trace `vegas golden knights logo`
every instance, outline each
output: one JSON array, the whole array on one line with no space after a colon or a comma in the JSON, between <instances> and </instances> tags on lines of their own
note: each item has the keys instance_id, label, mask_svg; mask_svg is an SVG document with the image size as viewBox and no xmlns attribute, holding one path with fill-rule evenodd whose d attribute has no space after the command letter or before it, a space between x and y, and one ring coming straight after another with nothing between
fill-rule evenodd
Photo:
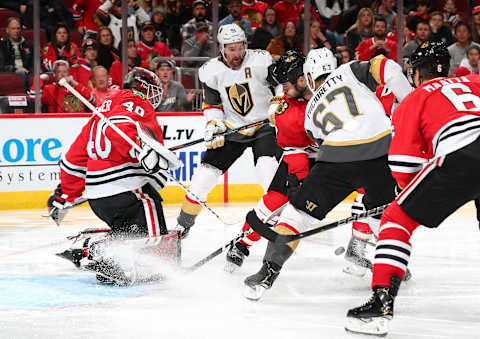
<instances>
[{"instance_id":1,"label":"vegas golden knights logo","mask_svg":"<svg viewBox=\"0 0 480 339\"><path fill-rule=\"evenodd\" d=\"M234 84L233 86L226 87L226 91L231 105L236 112L241 115L245 116L250 113L254 105L250 87L248 82L238 84Z\"/></svg>"},{"instance_id":2,"label":"vegas golden knights logo","mask_svg":"<svg viewBox=\"0 0 480 339\"><path fill-rule=\"evenodd\" d=\"M318 207L318 205L312 202L307 200L306 203L306 209L311 212L313 212L314 209Z\"/></svg>"}]
</instances>

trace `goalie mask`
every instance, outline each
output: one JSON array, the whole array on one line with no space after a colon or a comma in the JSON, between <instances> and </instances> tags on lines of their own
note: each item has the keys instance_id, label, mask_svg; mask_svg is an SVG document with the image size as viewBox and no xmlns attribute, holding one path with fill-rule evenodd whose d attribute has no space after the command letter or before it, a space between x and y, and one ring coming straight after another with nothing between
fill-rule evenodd
<instances>
[{"instance_id":1,"label":"goalie mask","mask_svg":"<svg viewBox=\"0 0 480 339\"><path fill-rule=\"evenodd\" d=\"M125 76L123 83L123 89L131 89L143 93L146 97L155 110L160 104L162 99L163 91L161 83L157 75L150 71L144 68L136 67Z\"/></svg>"},{"instance_id":2,"label":"goalie mask","mask_svg":"<svg viewBox=\"0 0 480 339\"><path fill-rule=\"evenodd\" d=\"M414 80L415 72L418 68L419 72L420 78L429 77L444 77L448 75L450 64L450 56L446 44L443 42L426 42L418 47L410 57L408 64L407 75L409 82L413 85L415 85Z\"/></svg>"}]
</instances>

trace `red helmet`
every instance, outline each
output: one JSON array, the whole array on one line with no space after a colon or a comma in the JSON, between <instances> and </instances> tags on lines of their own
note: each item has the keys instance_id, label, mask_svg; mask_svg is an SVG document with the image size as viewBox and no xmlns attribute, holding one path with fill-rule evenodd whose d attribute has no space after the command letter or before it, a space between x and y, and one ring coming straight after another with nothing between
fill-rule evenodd
<instances>
[{"instance_id":1,"label":"red helmet","mask_svg":"<svg viewBox=\"0 0 480 339\"><path fill-rule=\"evenodd\" d=\"M163 93L163 89L160 81L156 74L144 68L136 67L126 75L124 79L123 86L124 89L131 89L143 93L146 97L155 110L161 102Z\"/></svg>"}]
</instances>

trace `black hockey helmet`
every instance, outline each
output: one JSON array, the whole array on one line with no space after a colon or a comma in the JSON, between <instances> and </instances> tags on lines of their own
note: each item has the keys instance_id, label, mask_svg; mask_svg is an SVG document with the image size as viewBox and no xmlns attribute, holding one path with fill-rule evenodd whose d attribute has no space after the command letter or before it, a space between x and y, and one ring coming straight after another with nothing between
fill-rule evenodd
<instances>
[{"instance_id":1,"label":"black hockey helmet","mask_svg":"<svg viewBox=\"0 0 480 339\"><path fill-rule=\"evenodd\" d=\"M142 93L146 98L152 105L154 109L158 107L161 102L163 93L162 85L160 80L156 74L144 68L139 67L135 67L132 71L125 75L123 82L123 89L130 89Z\"/></svg>"},{"instance_id":2,"label":"black hockey helmet","mask_svg":"<svg viewBox=\"0 0 480 339\"><path fill-rule=\"evenodd\" d=\"M418 69L421 77L443 77L448 75L450 64L450 58L451 58L446 45L444 42L425 42L415 50L413 54L410 56L409 61L408 78L413 84L413 78L416 69Z\"/></svg>"},{"instance_id":3,"label":"black hockey helmet","mask_svg":"<svg viewBox=\"0 0 480 339\"><path fill-rule=\"evenodd\" d=\"M303 76L303 65L306 59L303 54L293 50L289 50L283 55L274 63L268 69L269 73L267 79L271 84L275 86L279 84L286 83L287 81L294 85L297 83L298 77Z\"/></svg>"}]
</instances>

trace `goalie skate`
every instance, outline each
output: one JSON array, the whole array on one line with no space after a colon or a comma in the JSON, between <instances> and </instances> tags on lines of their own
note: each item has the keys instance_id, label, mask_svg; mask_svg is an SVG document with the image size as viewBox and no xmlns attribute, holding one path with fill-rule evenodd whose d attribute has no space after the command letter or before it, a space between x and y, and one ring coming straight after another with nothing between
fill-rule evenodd
<instances>
[{"instance_id":1,"label":"goalie skate","mask_svg":"<svg viewBox=\"0 0 480 339\"><path fill-rule=\"evenodd\" d=\"M372 269L373 267L371 261L365 258L367 242L352 236L349 242L347 250L344 257L346 261L342 272L359 277L363 277L366 273L367 269Z\"/></svg>"},{"instance_id":2,"label":"goalie skate","mask_svg":"<svg viewBox=\"0 0 480 339\"><path fill-rule=\"evenodd\" d=\"M135 268L132 264L131 269L127 270L122 269L119 265L117 265L110 261L95 261L82 267L88 271L94 272L98 281L102 283L113 284L119 286L129 286L135 284L137 280L137 277Z\"/></svg>"}]
</instances>

